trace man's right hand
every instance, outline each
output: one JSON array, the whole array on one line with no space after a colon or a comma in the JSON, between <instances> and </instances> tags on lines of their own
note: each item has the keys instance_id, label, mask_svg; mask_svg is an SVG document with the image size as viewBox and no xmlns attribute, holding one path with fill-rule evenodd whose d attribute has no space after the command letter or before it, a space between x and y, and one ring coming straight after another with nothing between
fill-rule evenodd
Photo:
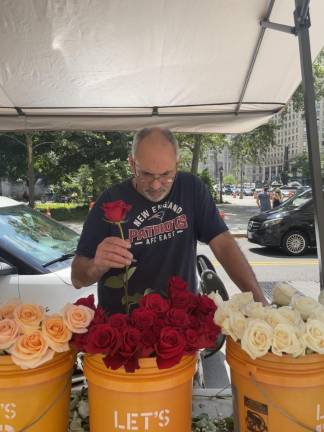
<instances>
[{"instance_id":1,"label":"man's right hand","mask_svg":"<svg viewBox=\"0 0 324 432\"><path fill-rule=\"evenodd\" d=\"M108 271L112 268L122 268L131 264L133 257L132 253L129 250L131 246L129 240L124 240L117 237L106 237L97 247L96 253L94 259L76 255L72 263L72 275L71 273L72 282L75 288L80 288L84 286L88 286L96 282Z\"/></svg>"},{"instance_id":2,"label":"man's right hand","mask_svg":"<svg viewBox=\"0 0 324 432\"><path fill-rule=\"evenodd\" d=\"M124 240L118 237L106 237L97 247L96 253L93 262L94 266L100 271L104 273L112 268L122 268L128 265L130 265L133 259L133 255L129 250L131 246L129 240Z\"/></svg>"}]
</instances>

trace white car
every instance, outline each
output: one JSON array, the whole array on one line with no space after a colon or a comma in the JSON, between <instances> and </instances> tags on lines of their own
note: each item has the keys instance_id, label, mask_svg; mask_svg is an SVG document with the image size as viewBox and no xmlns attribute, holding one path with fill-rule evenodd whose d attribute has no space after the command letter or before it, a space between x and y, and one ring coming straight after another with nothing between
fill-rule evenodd
<instances>
[{"instance_id":1,"label":"white car","mask_svg":"<svg viewBox=\"0 0 324 432\"><path fill-rule=\"evenodd\" d=\"M96 285L77 290L71 284L71 264L79 238L79 234L50 218L24 204L0 195L0 304L18 296L23 302L40 304L48 308L50 312L59 311L66 303L75 301L79 298L93 293L96 297Z\"/></svg>"}]
</instances>

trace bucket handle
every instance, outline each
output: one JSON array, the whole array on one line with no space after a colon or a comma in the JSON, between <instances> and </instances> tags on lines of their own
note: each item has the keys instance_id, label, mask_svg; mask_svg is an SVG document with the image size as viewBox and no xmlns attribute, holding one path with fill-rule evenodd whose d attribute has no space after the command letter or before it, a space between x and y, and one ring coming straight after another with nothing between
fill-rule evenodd
<instances>
[{"instance_id":1,"label":"bucket handle","mask_svg":"<svg viewBox=\"0 0 324 432\"><path fill-rule=\"evenodd\" d=\"M315 432L316 432L316 430L300 421L295 417L292 415L288 413L273 400L264 387L258 382L257 381L255 377L251 371L249 371L249 375L253 384L269 405L270 405L277 411L293 423L303 428L308 431Z\"/></svg>"},{"instance_id":2,"label":"bucket handle","mask_svg":"<svg viewBox=\"0 0 324 432\"><path fill-rule=\"evenodd\" d=\"M70 373L66 382L63 387L55 397L45 409L38 417L28 424L22 428L17 431L18 432L24 432L28 430L42 419L52 408L64 394L70 384L71 380L71 375Z\"/></svg>"}]
</instances>

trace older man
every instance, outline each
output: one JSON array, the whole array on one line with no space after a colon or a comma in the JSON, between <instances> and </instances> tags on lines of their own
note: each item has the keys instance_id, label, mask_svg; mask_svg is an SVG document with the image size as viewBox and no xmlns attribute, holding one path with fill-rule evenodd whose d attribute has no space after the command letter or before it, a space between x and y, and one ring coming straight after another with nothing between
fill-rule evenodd
<instances>
[{"instance_id":1,"label":"older man","mask_svg":"<svg viewBox=\"0 0 324 432\"><path fill-rule=\"evenodd\" d=\"M172 133L168 130L155 127L143 129L135 135L131 154L129 160L133 174L133 178L106 190L100 197L91 211L84 226L75 258L72 265L72 279L74 286L78 288L98 282L98 291L99 303L108 311L113 312L122 311L122 291L111 286L109 276L119 274L126 266L137 267L129 280L129 294L143 293L148 288L158 292L166 288L168 279L175 275L180 276L187 281L191 290L195 291L197 287L196 272L196 249L198 240L209 245L215 256L233 280L242 291L252 291L255 299L266 303L252 270L221 218L206 186L196 177L191 174L177 171L179 156L178 144ZM122 227L125 234L125 240L121 239L117 225L106 223L102 208L103 204L120 199L132 206Z\"/></svg>"}]
</instances>

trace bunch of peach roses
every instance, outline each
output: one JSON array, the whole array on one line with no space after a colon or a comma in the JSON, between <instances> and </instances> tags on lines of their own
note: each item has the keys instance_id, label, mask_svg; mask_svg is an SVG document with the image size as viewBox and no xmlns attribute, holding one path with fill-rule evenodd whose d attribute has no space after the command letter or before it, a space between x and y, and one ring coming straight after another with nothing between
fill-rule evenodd
<instances>
[{"instance_id":1,"label":"bunch of peach roses","mask_svg":"<svg viewBox=\"0 0 324 432\"><path fill-rule=\"evenodd\" d=\"M274 287L272 292L273 296L273 304L265 307L261 303L253 301L252 292L236 294L228 301L223 301L216 293L209 295L218 306L213 320L222 328L222 333L229 336L235 341L239 342L242 348L253 360L270 352L278 356L289 355L297 357L313 353L324 354L324 306L318 301L310 297L300 295L290 284L282 284Z\"/></svg>"},{"instance_id":2,"label":"bunch of peach roses","mask_svg":"<svg viewBox=\"0 0 324 432\"><path fill-rule=\"evenodd\" d=\"M62 312L49 315L41 305L33 304L25 304L16 298L4 304L0 304L0 354L11 355L12 361L23 369L35 368L52 359L55 353L65 352L70 349L69 342L74 334L79 334L86 333L88 327L94 316L94 311L87 307L81 304L68 304L63 308Z\"/></svg>"}]
</instances>

